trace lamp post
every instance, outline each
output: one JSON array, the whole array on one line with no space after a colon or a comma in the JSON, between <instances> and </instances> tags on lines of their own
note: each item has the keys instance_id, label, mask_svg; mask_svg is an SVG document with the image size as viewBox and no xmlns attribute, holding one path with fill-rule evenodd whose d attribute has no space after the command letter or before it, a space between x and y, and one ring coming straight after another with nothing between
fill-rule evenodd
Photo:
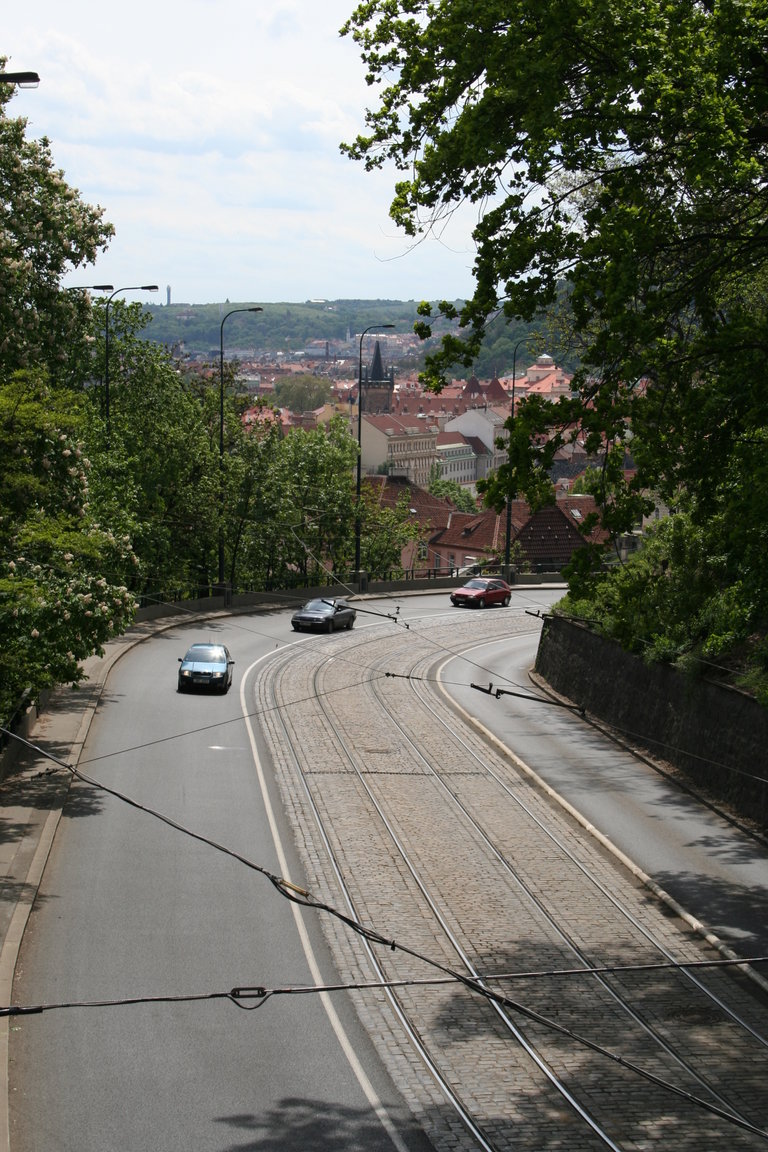
<instances>
[{"instance_id":1,"label":"lamp post","mask_svg":"<svg viewBox=\"0 0 768 1152\"><path fill-rule=\"evenodd\" d=\"M7 84L11 84L25 88L34 88L38 86L40 82L40 78L38 74L32 71L14 72L8 73L0 70L0 83Z\"/></svg>"},{"instance_id":2,"label":"lamp post","mask_svg":"<svg viewBox=\"0 0 768 1152\"><path fill-rule=\"evenodd\" d=\"M110 403L109 380L109 311L110 305L115 296L128 291L158 291L158 285L143 285L139 286L131 286L115 289L106 300L105 316L105 420L107 433L109 437L110 427ZM101 286L105 291L112 286Z\"/></svg>"},{"instance_id":3,"label":"lamp post","mask_svg":"<svg viewBox=\"0 0 768 1152\"><path fill-rule=\"evenodd\" d=\"M355 535L355 581L360 584L361 522L361 500L362 458L361 444L363 399L362 386L362 352L364 336L371 331L379 329L391 329L396 326L391 323L372 324L361 332L359 346L358 395L358 408L357 439L358 449L356 483L356 512Z\"/></svg>"},{"instance_id":4,"label":"lamp post","mask_svg":"<svg viewBox=\"0 0 768 1152\"><path fill-rule=\"evenodd\" d=\"M238 313L250 312L254 313L263 311L262 307L255 306L232 309L223 316L220 326L220 416L219 439L219 467L220 473L219 496L218 566L218 582L221 588L224 584L224 547L223 524L224 497L223 476L224 446L224 325L229 316Z\"/></svg>"},{"instance_id":5,"label":"lamp post","mask_svg":"<svg viewBox=\"0 0 768 1152\"><path fill-rule=\"evenodd\" d=\"M512 431L511 429L508 444L508 461L509 483L507 498L506 523L505 555L504 578L510 583L511 569L511 466L510 451ZM512 424L514 424L515 414L516 359L518 348L528 340L530 336L526 336L517 341L514 347L513 352L512 393L511 414Z\"/></svg>"}]
</instances>

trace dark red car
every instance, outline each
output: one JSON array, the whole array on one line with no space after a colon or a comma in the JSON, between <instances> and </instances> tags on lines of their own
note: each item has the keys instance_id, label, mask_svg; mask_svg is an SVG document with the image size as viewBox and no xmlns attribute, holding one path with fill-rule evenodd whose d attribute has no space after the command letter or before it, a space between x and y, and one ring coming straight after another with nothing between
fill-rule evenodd
<instances>
[{"instance_id":1,"label":"dark red car","mask_svg":"<svg viewBox=\"0 0 768 1152\"><path fill-rule=\"evenodd\" d=\"M451 593L450 600L454 606L475 607L482 608L495 604L500 604L506 607L510 604L512 588L501 578L473 577L465 585Z\"/></svg>"}]
</instances>

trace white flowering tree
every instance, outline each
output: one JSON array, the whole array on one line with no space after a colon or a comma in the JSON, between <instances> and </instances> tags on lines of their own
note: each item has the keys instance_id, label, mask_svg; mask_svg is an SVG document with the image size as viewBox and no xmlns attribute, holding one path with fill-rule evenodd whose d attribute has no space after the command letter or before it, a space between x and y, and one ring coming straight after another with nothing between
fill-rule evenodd
<instances>
[{"instance_id":1,"label":"white flowering tree","mask_svg":"<svg viewBox=\"0 0 768 1152\"><path fill-rule=\"evenodd\" d=\"M129 538L118 538L97 523L89 505L88 474L91 466L80 441L82 395L50 386L40 374L18 372L9 383L0 383L0 589L0 722L6 724L22 699L35 700L45 689L83 679L81 661L101 649L104 642L124 629L133 614L133 600L126 587L135 562Z\"/></svg>"},{"instance_id":2,"label":"white flowering tree","mask_svg":"<svg viewBox=\"0 0 768 1152\"><path fill-rule=\"evenodd\" d=\"M8 117L6 108L14 93L12 86L0 84L0 372L45 364L53 378L71 380L84 348L83 336L90 324L90 308L85 294L61 291L60 280L65 273L92 263L109 242L114 228L103 220L102 209L84 203L76 190L68 186L61 171L55 168L48 139L32 140L26 138L26 119Z\"/></svg>"}]
</instances>

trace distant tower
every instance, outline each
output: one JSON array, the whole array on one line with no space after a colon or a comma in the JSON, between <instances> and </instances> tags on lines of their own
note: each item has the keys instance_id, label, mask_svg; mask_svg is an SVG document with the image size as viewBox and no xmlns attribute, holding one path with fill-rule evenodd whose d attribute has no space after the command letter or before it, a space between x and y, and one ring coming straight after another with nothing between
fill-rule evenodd
<instances>
[{"instance_id":1,"label":"distant tower","mask_svg":"<svg viewBox=\"0 0 768 1152\"><path fill-rule=\"evenodd\" d=\"M171 287L169 284L166 289L166 301L167 305L171 305Z\"/></svg>"},{"instance_id":2,"label":"distant tower","mask_svg":"<svg viewBox=\"0 0 768 1152\"><path fill-rule=\"evenodd\" d=\"M391 411L392 399L394 392L394 367L390 368L386 374L383 365L380 344L377 339L370 369L365 370L362 383L365 391L363 409L367 414L387 413Z\"/></svg>"}]
</instances>

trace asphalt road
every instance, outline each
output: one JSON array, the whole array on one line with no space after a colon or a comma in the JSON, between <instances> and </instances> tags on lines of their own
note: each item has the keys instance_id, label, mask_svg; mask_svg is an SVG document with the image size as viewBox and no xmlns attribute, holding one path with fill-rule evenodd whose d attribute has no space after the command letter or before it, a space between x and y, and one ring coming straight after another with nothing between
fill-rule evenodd
<instances>
[{"instance_id":1,"label":"asphalt road","mask_svg":"<svg viewBox=\"0 0 768 1152\"><path fill-rule=\"evenodd\" d=\"M253 1147L419 1151L429 1146L386 1075L346 996L335 993L326 1006L318 996L280 997L247 1012L220 998L203 1002L64 1009L21 1019L12 1036L10 1114L13 1152L45 1148L47 1152L118 1149L215 1150ZM293 908L263 876L98 789L77 782L71 791L26 933L15 984L16 1002L54 1003L150 996L205 995L245 986L304 986L337 980L313 916L301 919L309 939L301 939ZM278 874L301 882L300 868L271 786L263 795L242 713L241 674L250 664L295 638L285 615L242 617L166 632L132 650L114 667L79 763L84 774ZM235 684L225 698L175 693L177 659L194 638L226 641L236 661Z\"/></svg>"},{"instance_id":2,"label":"asphalt road","mask_svg":"<svg viewBox=\"0 0 768 1152\"><path fill-rule=\"evenodd\" d=\"M328 1008L318 996L282 997L245 1012L225 999L57 1010L17 1020L11 1042L11 1123L13 1152L149 1149L264 1149L425 1149L427 1144L383 1069L345 994L333 994ZM308 935L302 938L293 909L262 875L99 789L78 783L72 788L24 940L14 992L15 1003L84 1002L140 996L200 996L244 986L296 986L336 980L321 934L310 916L302 920ZM252 697L242 674L285 643L314 641L293 636L286 612L174 628L136 647L114 666L79 766L93 778L273 872L301 882L301 870L268 773L258 776L258 717L254 717L255 754L243 716ZM442 677L454 697L663 885L743 951L767 950L768 864L764 853L681 795L578 719L550 706L485 695L470 683L531 691L527 675L537 645L534 638L520 644L486 645L460 659L445 657ZM177 659L194 638L227 642L236 661L235 684L226 698L176 694ZM401 617L456 612L436 596L401 599ZM528 590L516 594L511 611L546 607L559 593ZM396 605L367 602L372 611Z\"/></svg>"}]
</instances>

